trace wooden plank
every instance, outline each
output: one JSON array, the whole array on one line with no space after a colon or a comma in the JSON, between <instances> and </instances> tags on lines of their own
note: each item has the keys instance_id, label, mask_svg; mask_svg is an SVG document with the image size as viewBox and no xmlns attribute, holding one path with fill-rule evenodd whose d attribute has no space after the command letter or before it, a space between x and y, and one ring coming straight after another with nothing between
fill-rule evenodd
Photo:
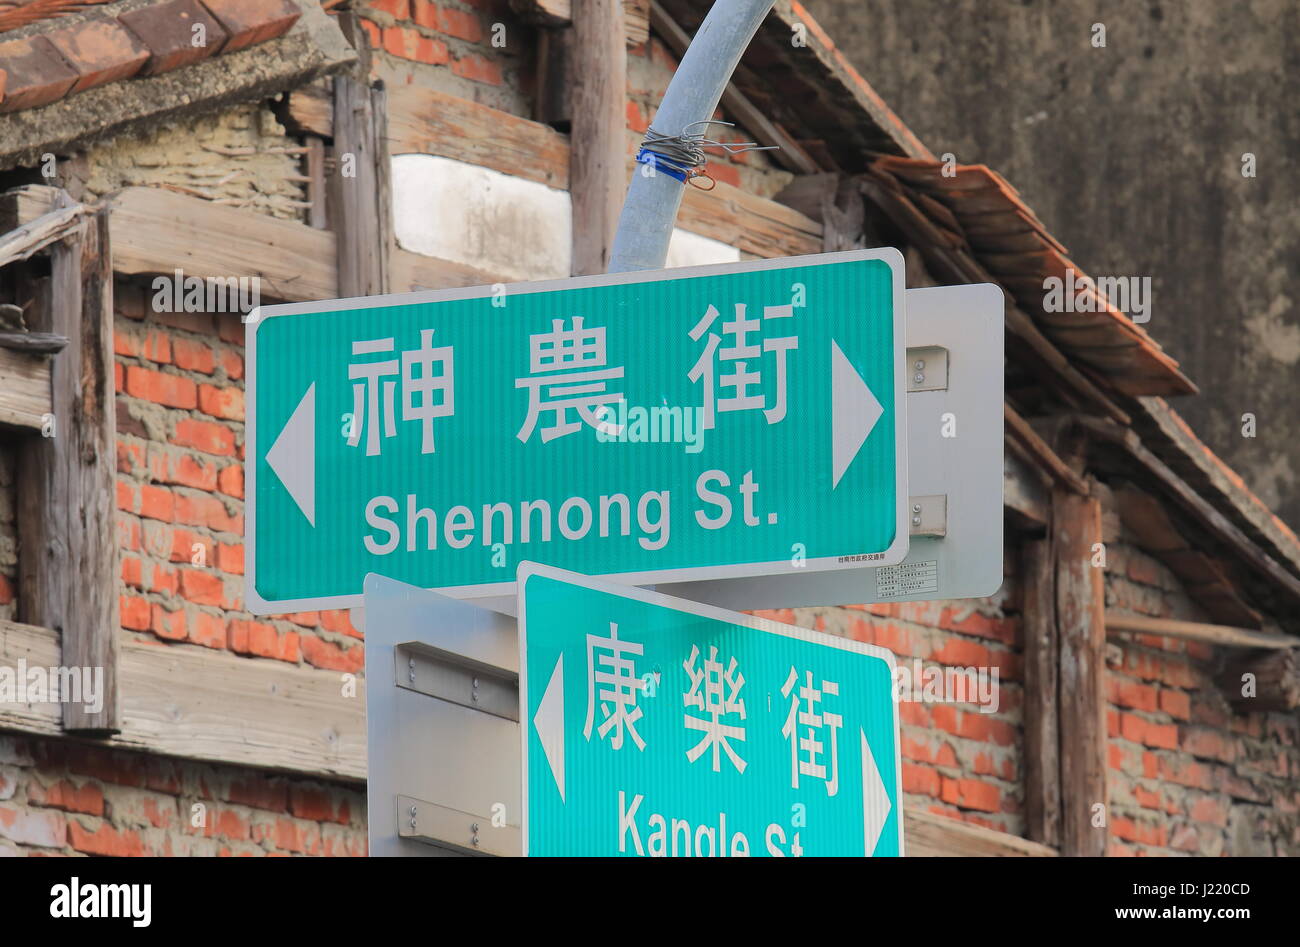
<instances>
[{"instance_id":1,"label":"wooden plank","mask_svg":"<svg viewBox=\"0 0 1300 947\"><path fill-rule=\"evenodd\" d=\"M1036 463L1060 485L1077 493L1086 495L1088 491L1088 484L1065 463L1019 414L1010 405L1004 403L1004 418L1006 422L1008 435L1015 438L1026 450Z\"/></svg>"},{"instance_id":2,"label":"wooden plank","mask_svg":"<svg viewBox=\"0 0 1300 947\"><path fill-rule=\"evenodd\" d=\"M909 807L904 809L905 855L912 857L1056 857L1059 853L1051 847L1015 836Z\"/></svg>"},{"instance_id":3,"label":"wooden plank","mask_svg":"<svg viewBox=\"0 0 1300 947\"><path fill-rule=\"evenodd\" d=\"M902 193L900 188L885 177L868 177L862 181L863 190L921 251L928 267L936 278L959 283L999 283L985 270L963 249L950 246L943 233ZM1005 307L1006 325L1010 342L1014 341L1025 350L1024 366L1073 402L1091 405L1121 424L1128 425L1131 419L1092 381L1075 368L1061 351L1046 338L1028 315L1008 297Z\"/></svg>"},{"instance_id":4,"label":"wooden plank","mask_svg":"<svg viewBox=\"0 0 1300 947\"><path fill-rule=\"evenodd\" d=\"M118 192L113 199L112 223L114 271L126 275L168 273L181 268L186 276L210 277L259 276L263 299L290 301L337 298L335 233L315 229L300 223L213 204L204 200L157 188L135 187Z\"/></svg>"},{"instance_id":5,"label":"wooden plank","mask_svg":"<svg viewBox=\"0 0 1300 947\"><path fill-rule=\"evenodd\" d=\"M0 423L40 431L44 416L53 411L51 389L51 374L50 357L0 347Z\"/></svg>"},{"instance_id":6,"label":"wooden plank","mask_svg":"<svg viewBox=\"0 0 1300 947\"><path fill-rule=\"evenodd\" d=\"M1300 542L1293 530L1251 491L1239 475L1201 441L1183 419L1160 397L1141 397L1136 400L1140 406L1135 413L1156 427L1206 479L1211 486L1224 498L1244 521L1254 528L1292 570L1300 570Z\"/></svg>"},{"instance_id":7,"label":"wooden plank","mask_svg":"<svg viewBox=\"0 0 1300 947\"><path fill-rule=\"evenodd\" d=\"M0 234L0 266L25 259L47 246L83 229L82 220L89 211L84 205L71 203L51 209L46 213L7 232Z\"/></svg>"},{"instance_id":8,"label":"wooden plank","mask_svg":"<svg viewBox=\"0 0 1300 947\"><path fill-rule=\"evenodd\" d=\"M511 0L510 5L514 12L529 22L549 28L561 28L573 25L574 19L573 9L577 4L572 0ZM647 40L650 29L648 0L615 0L615 10L619 21L620 33L627 47L639 46Z\"/></svg>"},{"instance_id":9,"label":"wooden plank","mask_svg":"<svg viewBox=\"0 0 1300 947\"><path fill-rule=\"evenodd\" d=\"M562 190L569 189L569 148L567 136L539 123L428 88L413 86L393 86L389 93L389 147L392 154L416 153L438 155L486 167Z\"/></svg>"},{"instance_id":10,"label":"wooden plank","mask_svg":"<svg viewBox=\"0 0 1300 947\"><path fill-rule=\"evenodd\" d=\"M1199 641L1218 646L1240 648L1257 648L1277 650L1300 647L1300 638L1251 629L1197 622L1129 615L1108 610L1105 614L1105 625L1108 635L1125 634L1144 634L1173 637Z\"/></svg>"},{"instance_id":11,"label":"wooden plank","mask_svg":"<svg viewBox=\"0 0 1300 947\"><path fill-rule=\"evenodd\" d=\"M715 239L754 255L767 258L821 253L823 226L798 212L774 201L761 198L719 181L710 192L686 186L676 225L682 229Z\"/></svg>"},{"instance_id":12,"label":"wooden plank","mask_svg":"<svg viewBox=\"0 0 1300 947\"><path fill-rule=\"evenodd\" d=\"M1102 569L1092 566L1093 545L1101 542L1101 508L1097 499L1057 487L1052 496L1053 557L1055 573L1057 630L1059 637L1059 693L1066 698L1058 701L1061 802L1061 852L1065 855L1103 856L1107 841L1106 821L1094 826L1098 813L1096 806L1106 806L1106 742L1104 686L1105 613ZM1099 810L1109 819L1106 808Z\"/></svg>"},{"instance_id":13,"label":"wooden plank","mask_svg":"<svg viewBox=\"0 0 1300 947\"><path fill-rule=\"evenodd\" d=\"M783 167L798 174L814 174L822 170L793 136L756 106L732 83L727 84L720 103L725 114L736 121L741 128L750 133L759 145L777 145L777 150L768 153L771 158ZM651 1L649 9L650 25L680 59L690 44L691 38L659 3Z\"/></svg>"},{"instance_id":14,"label":"wooden plank","mask_svg":"<svg viewBox=\"0 0 1300 947\"><path fill-rule=\"evenodd\" d=\"M571 270L573 275L605 274L627 186L625 145L627 66L621 3L617 0L573 0L574 43L571 48L570 95L571 137L569 154L572 232Z\"/></svg>"},{"instance_id":15,"label":"wooden plank","mask_svg":"<svg viewBox=\"0 0 1300 947\"><path fill-rule=\"evenodd\" d=\"M129 188L117 194L111 218L115 271L123 274L166 273L182 267L188 275L207 276L249 271L260 235L274 250L257 270L268 285L263 286L263 296L291 301L335 298L335 235L331 232L218 205L192 197L152 188ZM391 263L393 290L400 292L492 284L501 280L500 275L481 271L467 265L395 249ZM158 240L153 215L183 224L176 240ZM48 205L42 198L28 195L20 205L25 216L39 216ZM301 267L297 279L287 271L290 266Z\"/></svg>"},{"instance_id":16,"label":"wooden plank","mask_svg":"<svg viewBox=\"0 0 1300 947\"><path fill-rule=\"evenodd\" d=\"M38 218L54 209L60 198L61 189L47 185L23 185L0 193L0 233L5 233L30 224Z\"/></svg>"},{"instance_id":17,"label":"wooden plank","mask_svg":"<svg viewBox=\"0 0 1300 947\"><path fill-rule=\"evenodd\" d=\"M63 641L62 664L67 667L103 669L103 706L94 714L82 703L63 703L62 717L66 730L103 734L117 731L118 582L119 578L115 496L116 421L112 340L112 281L108 211L103 208L89 222L84 234L64 240L52 248L49 303L33 307L30 317L32 329L66 336L70 343L53 359L51 382L54 437L31 438L19 453L18 535L22 552L19 561L19 614L29 623L59 630Z\"/></svg>"},{"instance_id":18,"label":"wooden plank","mask_svg":"<svg viewBox=\"0 0 1300 947\"><path fill-rule=\"evenodd\" d=\"M1232 578L1224 567L1200 550L1194 549L1180 533L1159 499L1131 485L1121 484L1114 491L1115 502L1122 520L1136 537L1137 545L1163 562L1182 582L1190 597L1203 607L1212 620L1228 626L1259 628L1263 616L1243 599L1238 589L1240 583Z\"/></svg>"},{"instance_id":19,"label":"wooden plank","mask_svg":"<svg viewBox=\"0 0 1300 947\"><path fill-rule=\"evenodd\" d=\"M1059 674L1055 574L1050 539L1028 540L1021 547L1020 558L1023 605L1022 621L1025 674L1024 735L1026 824L1028 837L1049 846L1059 847L1061 840L1061 796L1058 711L1058 680Z\"/></svg>"},{"instance_id":20,"label":"wooden plank","mask_svg":"<svg viewBox=\"0 0 1300 947\"><path fill-rule=\"evenodd\" d=\"M54 355L68 345L68 338L55 334L5 329L0 331L0 348L25 354L40 355Z\"/></svg>"},{"instance_id":21,"label":"wooden plank","mask_svg":"<svg viewBox=\"0 0 1300 947\"><path fill-rule=\"evenodd\" d=\"M1174 472L1142 444L1135 432L1098 418L1079 416L1075 421L1084 429L1123 449L1165 487L1175 502L1233 551L1248 565L1283 591L1295 601L1300 603L1300 580L1263 551L1233 523L1190 487Z\"/></svg>"},{"instance_id":22,"label":"wooden plank","mask_svg":"<svg viewBox=\"0 0 1300 947\"><path fill-rule=\"evenodd\" d=\"M563 190L569 190L569 144L567 136L539 123L419 86L397 86L389 91L389 135L391 152L434 154L485 167ZM711 192L686 187L677 223L682 229L707 236L763 258L821 253L823 225L791 208L720 182ZM628 156L624 185L637 167Z\"/></svg>"},{"instance_id":23,"label":"wooden plank","mask_svg":"<svg viewBox=\"0 0 1300 947\"><path fill-rule=\"evenodd\" d=\"M425 256L398 248L393 255L390 278L393 292L406 292L488 285L503 281L498 275L485 272L464 264Z\"/></svg>"},{"instance_id":24,"label":"wooden plank","mask_svg":"<svg viewBox=\"0 0 1300 947\"><path fill-rule=\"evenodd\" d=\"M375 89L347 75L334 78L334 148L335 170L330 179L329 191L336 245L338 296L345 298L387 294L388 266L392 248L391 205L386 185L388 166L385 144L385 95L382 88Z\"/></svg>"},{"instance_id":25,"label":"wooden plank","mask_svg":"<svg viewBox=\"0 0 1300 947\"><path fill-rule=\"evenodd\" d=\"M305 167L307 179L307 198L311 205L309 216L309 225L316 229L328 229L326 170L325 165L326 160L324 140L316 135L309 135L304 138L307 151L305 158Z\"/></svg>"},{"instance_id":26,"label":"wooden plank","mask_svg":"<svg viewBox=\"0 0 1300 947\"><path fill-rule=\"evenodd\" d=\"M1040 529L1046 527L1050 517L1050 501L1047 489L1029 464L1011 451L1006 451L1004 457L1003 502L1005 509L1013 512L1027 528Z\"/></svg>"},{"instance_id":27,"label":"wooden plank","mask_svg":"<svg viewBox=\"0 0 1300 947\"><path fill-rule=\"evenodd\" d=\"M128 640L121 645L120 683L122 694L121 731L102 745L192 759L364 781L366 776L364 680L357 680L357 697L341 698L340 674L264 660L251 660L203 648ZM0 620L0 665L14 667L20 657L30 666L50 667L60 663L60 644L57 632ZM58 705L46 703L0 705L0 728L52 736L61 733Z\"/></svg>"},{"instance_id":28,"label":"wooden plank","mask_svg":"<svg viewBox=\"0 0 1300 947\"><path fill-rule=\"evenodd\" d=\"M291 133L308 134L327 139L333 138L333 103L332 86L325 82L317 82L307 85L298 87L288 94L288 129Z\"/></svg>"},{"instance_id":29,"label":"wooden plank","mask_svg":"<svg viewBox=\"0 0 1300 947\"><path fill-rule=\"evenodd\" d=\"M1241 713L1270 712L1288 713L1300 706L1300 661L1294 649L1263 654L1255 653L1239 656L1229 661L1216 681L1236 710Z\"/></svg>"}]
</instances>

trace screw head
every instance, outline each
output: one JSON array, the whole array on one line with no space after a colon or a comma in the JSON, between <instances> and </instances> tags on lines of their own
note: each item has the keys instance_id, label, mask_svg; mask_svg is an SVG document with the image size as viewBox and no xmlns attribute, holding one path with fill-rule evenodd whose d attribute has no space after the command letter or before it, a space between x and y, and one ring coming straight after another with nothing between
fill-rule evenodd
<instances>
[{"instance_id":1,"label":"screw head","mask_svg":"<svg viewBox=\"0 0 1300 947\"><path fill-rule=\"evenodd\" d=\"M914 368L919 371L925 368L925 364L924 360L917 359L914 363Z\"/></svg>"},{"instance_id":2,"label":"screw head","mask_svg":"<svg viewBox=\"0 0 1300 947\"><path fill-rule=\"evenodd\" d=\"M918 372L914 374L913 379L914 383L919 384L923 382L925 377L923 373Z\"/></svg>"},{"instance_id":3,"label":"screw head","mask_svg":"<svg viewBox=\"0 0 1300 947\"><path fill-rule=\"evenodd\" d=\"M921 516L913 516L911 521L913 526L919 526L921 523Z\"/></svg>"},{"instance_id":4,"label":"screw head","mask_svg":"<svg viewBox=\"0 0 1300 947\"><path fill-rule=\"evenodd\" d=\"M921 505L918 503L912 505L912 513L921 513Z\"/></svg>"}]
</instances>

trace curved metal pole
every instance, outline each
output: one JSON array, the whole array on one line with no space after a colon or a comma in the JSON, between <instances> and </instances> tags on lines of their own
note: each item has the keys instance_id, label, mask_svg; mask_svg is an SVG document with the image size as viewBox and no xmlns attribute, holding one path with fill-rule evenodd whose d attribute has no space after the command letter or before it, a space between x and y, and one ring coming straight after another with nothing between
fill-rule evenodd
<instances>
[{"instance_id":1,"label":"curved metal pole","mask_svg":"<svg viewBox=\"0 0 1300 947\"><path fill-rule=\"evenodd\" d=\"M716 0L684 55L668 87L652 124L656 131L666 135L680 135L689 124L710 119L746 47L771 8L775 0ZM644 174L646 166L639 166L629 186L610 256L609 273L663 268L669 243L682 196L683 184L665 173Z\"/></svg>"}]
</instances>

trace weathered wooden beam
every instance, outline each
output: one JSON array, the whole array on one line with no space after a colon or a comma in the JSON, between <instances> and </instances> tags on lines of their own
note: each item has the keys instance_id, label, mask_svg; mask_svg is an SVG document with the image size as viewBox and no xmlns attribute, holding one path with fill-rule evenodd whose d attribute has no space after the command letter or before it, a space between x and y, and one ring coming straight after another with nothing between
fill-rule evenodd
<instances>
[{"instance_id":1,"label":"weathered wooden beam","mask_svg":"<svg viewBox=\"0 0 1300 947\"><path fill-rule=\"evenodd\" d=\"M1231 506L1238 516L1256 530L1269 552L1294 571L1300 571L1300 543L1292 529L1246 487L1239 475L1201 441L1184 420L1160 397L1140 397L1136 399L1135 424L1140 430L1147 424L1152 426L1175 447L1191 468L1197 471L1209 487ZM1210 492L1198 485L1198 493L1213 501ZM1153 443L1154 438L1144 437L1145 443Z\"/></svg>"},{"instance_id":2,"label":"weathered wooden beam","mask_svg":"<svg viewBox=\"0 0 1300 947\"><path fill-rule=\"evenodd\" d=\"M1217 679L1217 683L1237 711L1245 713L1269 711L1284 713L1294 711L1300 704L1300 657L1294 649L1286 649L1263 654L1256 653L1237 657L1229 661Z\"/></svg>"},{"instance_id":3,"label":"weathered wooden beam","mask_svg":"<svg viewBox=\"0 0 1300 947\"><path fill-rule=\"evenodd\" d=\"M1118 484L1112 492L1122 521L1133 535L1139 547L1163 563L1180 579L1189 596L1201 606L1216 624L1257 629L1262 625L1262 615L1243 598L1240 582L1231 576L1225 566L1185 539L1175 524L1164 502L1155 496L1129 484Z\"/></svg>"},{"instance_id":4,"label":"weathered wooden beam","mask_svg":"<svg viewBox=\"0 0 1300 947\"><path fill-rule=\"evenodd\" d=\"M115 272L126 275L171 274L175 268L183 270L186 276L221 277L244 275L259 277L263 300L297 301L337 297L335 233L316 229L302 224L220 205L157 188L133 187L117 193L112 200L113 265Z\"/></svg>"},{"instance_id":5,"label":"weathered wooden beam","mask_svg":"<svg viewBox=\"0 0 1300 947\"><path fill-rule=\"evenodd\" d=\"M330 80L323 80L299 87L286 95L286 129L293 134L307 134L326 139L333 138L333 103L332 84Z\"/></svg>"},{"instance_id":6,"label":"weathered wooden beam","mask_svg":"<svg viewBox=\"0 0 1300 947\"><path fill-rule=\"evenodd\" d=\"M862 180L862 191L901 229L911 242L920 249L928 267L936 278L956 283L1000 283L990 274L947 232L941 230L902 193L880 179L868 177ZM1008 294L1005 307L1006 326L1009 340L1026 350L1025 367L1062 390L1062 394L1077 403L1094 407L1121 424L1130 424L1130 417L1091 380L1073 366L1063 353L1039 330L1029 315L1019 308Z\"/></svg>"},{"instance_id":7,"label":"weathered wooden beam","mask_svg":"<svg viewBox=\"0 0 1300 947\"><path fill-rule=\"evenodd\" d=\"M1006 510L1013 513L1022 527L1032 530L1040 530L1046 527L1050 519L1050 498L1048 490L1030 463L1015 453L1014 449L1004 453L1003 505Z\"/></svg>"},{"instance_id":8,"label":"weathered wooden beam","mask_svg":"<svg viewBox=\"0 0 1300 947\"><path fill-rule=\"evenodd\" d=\"M114 271L124 275L167 273L181 267L187 275L202 277L250 272L263 278L262 298L296 301L337 298L334 232L218 205L197 198L153 188L128 188L116 194L110 221L114 244ZM392 291L401 292L490 284L501 280L500 274L485 272L460 263L416 254L399 248L394 251L391 266ZM39 215L44 204L35 199L24 202L25 213ZM159 233L159 221L165 221L170 236Z\"/></svg>"},{"instance_id":9,"label":"weathered wooden beam","mask_svg":"<svg viewBox=\"0 0 1300 947\"><path fill-rule=\"evenodd\" d=\"M0 349L35 355L53 355L65 348L69 340L65 337L52 333L6 330L0 330Z\"/></svg>"},{"instance_id":10,"label":"weathered wooden beam","mask_svg":"<svg viewBox=\"0 0 1300 947\"><path fill-rule=\"evenodd\" d=\"M51 248L51 276L48 304L32 307L32 328L68 337L69 343L52 361L52 435L29 439L19 451L19 612L25 622L58 630L62 636L61 665L103 674L103 704L94 712L84 703L62 703L65 729L104 735L118 730L117 677L119 624L117 586L119 578L115 496L116 421L112 340L112 277L108 211L103 208L91 219L83 234L71 236Z\"/></svg>"},{"instance_id":11,"label":"weathered wooden beam","mask_svg":"<svg viewBox=\"0 0 1300 947\"><path fill-rule=\"evenodd\" d=\"M122 644L120 660L121 730L104 745L176 757L363 781L366 777L365 682L358 679L356 697L344 696L340 673L254 660L186 645L160 645L128 640ZM21 657L29 667L51 667L60 664L60 636L51 630L0 620L0 666L14 667ZM46 703L0 705L0 728L53 736L63 733L58 705Z\"/></svg>"},{"instance_id":12,"label":"weathered wooden beam","mask_svg":"<svg viewBox=\"0 0 1300 947\"><path fill-rule=\"evenodd\" d=\"M572 275L592 275L606 272L614 236L627 188L625 129L627 68L622 6L619 0L572 0L574 41L571 47L570 95L571 135L569 155L572 228Z\"/></svg>"},{"instance_id":13,"label":"weathered wooden beam","mask_svg":"<svg viewBox=\"0 0 1300 947\"><path fill-rule=\"evenodd\" d=\"M1059 638L1058 718L1060 735L1061 851L1064 855L1104 855L1107 843L1106 744L1104 685L1105 613L1102 569L1093 566L1094 546L1101 542L1101 508L1097 499L1057 487L1052 494L1053 561L1055 570L1057 631Z\"/></svg>"},{"instance_id":14,"label":"weathered wooden beam","mask_svg":"<svg viewBox=\"0 0 1300 947\"><path fill-rule=\"evenodd\" d=\"M1222 647L1283 650L1300 647L1300 638L1256 630L1206 623L1128 615L1108 610L1105 615L1107 635L1140 634L1172 637L1198 641Z\"/></svg>"},{"instance_id":15,"label":"weathered wooden beam","mask_svg":"<svg viewBox=\"0 0 1300 947\"><path fill-rule=\"evenodd\" d=\"M31 221L0 235L0 266L24 259L71 234L82 229L82 220L90 210L82 204L68 204L53 209Z\"/></svg>"},{"instance_id":16,"label":"weathered wooden beam","mask_svg":"<svg viewBox=\"0 0 1300 947\"><path fill-rule=\"evenodd\" d=\"M329 185L331 225L336 237L338 295L345 298L388 293L388 275L392 246L391 198L388 183L386 96L381 85L373 88L347 75L334 78L334 148L335 168Z\"/></svg>"},{"instance_id":17,"label":"weathered wooden beam","mask_svg":"<svg viewBox=\"0 0 1300 947\"><path fill-rule=\"evenodd\" d=\"M1054 857L1059 854L1054 848L1015 836L909 807L904 810L905 854L910 857Z\"/></svg>"},{"instance_id":18,"label":"weathered wooden beam","mask_svg":"<svg viewBox=\"0 0 1300 947\"><path fill-rule=\"evenodd\" d=\"M327 194L326 151L324 141L321 137L314 135L305 135L304 139L307 150L304 163L307 180L307 198L311 205L309 213L309 225L316 229L325 229L329 227L327 206L328 202Z\"/></svg>"},{"instance_id":19,"label":"weathered wooden beam","mask_svg":"<svg viewBox=\"0 0 1300 947\"><path fill-rule=\"evenodd\" d=\"M1004 403L1004 416L1008 437L1015 439L1044 471L1057 483L1066 488L1084 495L1088 494L1088 485L1034 430L1010 405Z\"/></svg>"},{"instance_id":20,"label":"weathered wooden beam","mask_svg":"<svg viewBox=\"0 0 1300 947\"><path fill-rule=\"evenodd\" d=\"M1175 501L1180 506L1216 538L1224 543L1250 567L1290 596L1295 602L1300 602L1300 578L1285 569L1257 545L1141 443L1137 435L1132 431L1100 418L1078 416L1075 423L1105 441L1121 448L1164 487Z\"/></svg>"},{"instance_id":21,"label":"weathered wooden beam","mask_svg":"<svg viewBox=\"0 0 1300 947\"><path fill-rule=\"evenodd\" d=\"M1027 833L1032 840L1058 848L1061 841L1061 807L1060 736L1058 720L1059 646L1056 619L1055 569L1050 540L1041 539L1025 541L1020 550L1025 696L1023 716L1024 722L1025 801Z\"/></svg>"},{"instance_id":22,"label":"weathered wooden beam","mask_svg":"<svg viewBox=\"0 0 1300 947\"><path fill-rule=\"evenodd\" d=\"M735 119L739 126L753 136L758 144L777 147L767 154L784 168L798 174L816 174L822 169L793 136L756 106L730 82L723 92L720 103L725 115ZM650 2L650 25L681 60L692 39L658 2Z\"/></svg>"},{"instance_id":23,"label":"weathered wooden beam","mask_svg":"<svg viewBox=\"0 0 1300 947\"><path fill-rule=\"evenodd\" d=\"M510 5L514 12L529 22L548 28L564 28L572 25L576 17L574 0L511 0ZM635 47L645 42L648 37L650 28L648 4L647 0L615 0L615 8L619 11L621 30L627 47Z\"/></svg>"},{"instance_id":24,"label":"weathered wooden beam","mask_svg":"<svg viewBox=\"0 0 1300 947\"><path fill-rule=\"evenodd\" d=\"M45 355L33 354L0 347L0 423L28 429L41 430L46 416L53 413L50 358Z\"/></svg>"}]
</instances>

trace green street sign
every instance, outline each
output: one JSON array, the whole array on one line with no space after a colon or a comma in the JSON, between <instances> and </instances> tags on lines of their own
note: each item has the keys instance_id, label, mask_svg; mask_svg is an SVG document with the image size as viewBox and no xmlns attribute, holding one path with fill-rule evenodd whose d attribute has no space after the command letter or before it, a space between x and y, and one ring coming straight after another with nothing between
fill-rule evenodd
<instances>
[{"instance_id":1,"label":"green street sign","mask_svg":"<svg viewBox=\"0 0 1300 947\"><path fill-rule=\"evenodd\" d=\"M513 594L515 568L524 558L641 584L894 564L907 552L902 257L886 248L716 266L268 307L255 311L248 326L247 603L257 613L361 605L363 577L371 571L460 598Z\"/></svg>"},{"instance_id":2,"label":"green street sign","mask_svg":"<svg viewBox=\"0 0 1300 947\"><path fill-rule=\"evenodd\" d=\"M541 856L895 856L903 854L898 722L893 692L893 656L882 648L525 562L519 569L519 673L523 763L523 853Z\"/></svg>"}]
</instances>

